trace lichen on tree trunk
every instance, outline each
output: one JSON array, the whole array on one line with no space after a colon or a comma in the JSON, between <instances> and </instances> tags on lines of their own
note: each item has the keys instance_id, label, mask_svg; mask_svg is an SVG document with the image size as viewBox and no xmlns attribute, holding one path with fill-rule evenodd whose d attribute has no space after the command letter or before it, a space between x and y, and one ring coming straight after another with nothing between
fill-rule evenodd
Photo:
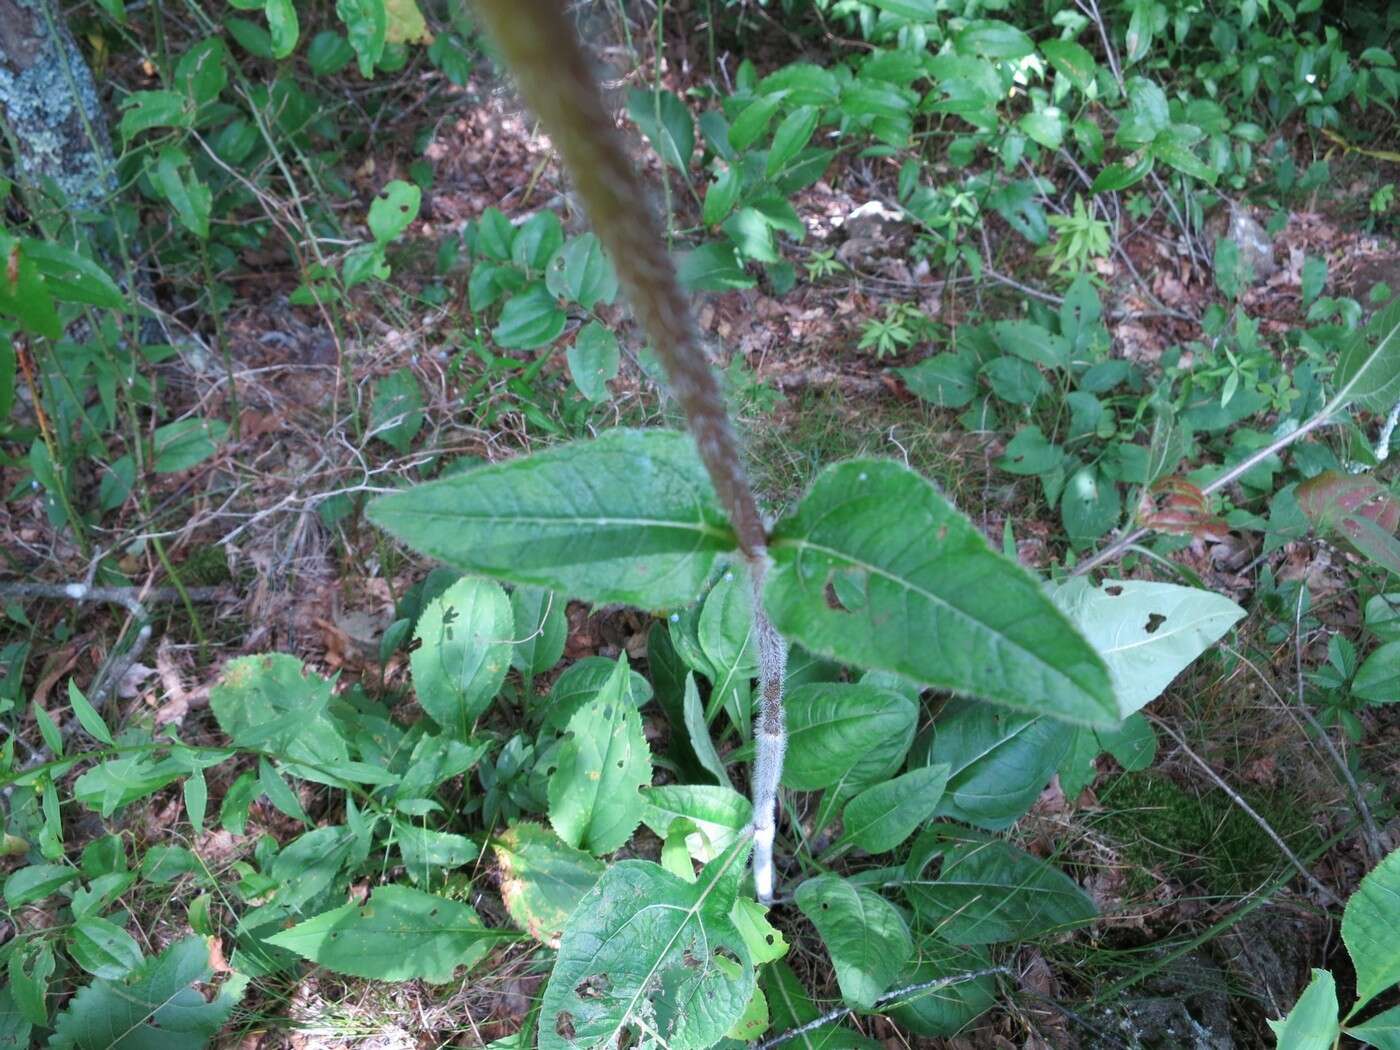
<instances>
[{"instance_id":1,"label":"lichen on tree trunk","mask_svg":"<svg viewBox=\"0 0 1400 1050\"><path fill-rule=\"evenodd\" d=\"M62 197L54 203L70 214L103 210L116 185L108 127L92 75L60 13L49 0L0 0L0 111L15 154L16 168L11 177L47 196L53 186Z\"/></svg>"}]
</instances>

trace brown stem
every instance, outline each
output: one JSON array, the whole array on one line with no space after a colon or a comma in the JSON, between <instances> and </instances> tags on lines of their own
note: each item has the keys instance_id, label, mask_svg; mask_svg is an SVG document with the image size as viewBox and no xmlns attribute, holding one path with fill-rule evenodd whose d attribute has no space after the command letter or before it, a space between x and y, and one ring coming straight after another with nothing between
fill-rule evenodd
<instances>
[{"instance_id":1,"label":"brown stem","mask_svg":"<svg viewBox=\"0 0 1400 1050\"><path fill-rule=\"evenodd\" d=\"M762 556L767 534L746 477L721 393L702 347L686 294L681 289L660 222L650 204L650 196L607 107L574 28L560 0L477 0L476 6L517 81L521 93L560 152L593 228L611 257L632 306L663 366L696 440L702 460L729 515L741 549L751 559Z\"/></svg>"}]
</instances>

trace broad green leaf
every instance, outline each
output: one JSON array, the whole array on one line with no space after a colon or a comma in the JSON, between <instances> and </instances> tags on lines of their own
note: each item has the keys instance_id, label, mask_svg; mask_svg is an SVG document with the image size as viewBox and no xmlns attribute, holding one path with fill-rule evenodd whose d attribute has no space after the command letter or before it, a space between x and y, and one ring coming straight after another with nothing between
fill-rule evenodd
<instances>
[{"instance_id":1,"label":"broad green leaf","mask_svg":"<svg viewBox=\"0 0 1400 1050\"><path fill-rule=\"evenodd\" d=\"M518 226L512 240L511 257L516 266L527 271L544 272L564 246L564 236L562 224L557 214L548 210L537 212ZM555 294L546 274L546 286Z\"/></svg>"},{"instance_id":2,"label":"broad green leaf","mask_svg":"<svg viewBox=\"0 0 1400 1050\"><path fill-rule=\"evenodd\" d=\"M789 741L781 782L791 789L805 791L822 789L844 781L860 787L897 769L910 745L918 713L917 704L899 693L861 684L814 683L791 690L786 700Z\"/></svg>"},{"instance_id":3,"label":"broad green leaf","mask_svg":"<svg viewBox=\"0 0 1400 1050\"><path fill-rule=\"evenodd\" d=\"M616 602L654 609L687 604L702 590L718 555L736 549L733 535L689 436L677 432L613 429L598 439L560 446L538 454L461 473L372 501L367 508L369 519L414 548L459 569L550 588L561 595L599 603Z\"/></svg>"},{"instance_id":4,"label":"broad green leaf","mask_svg":"<svg viewBox=\"0 0 1400 1050\"><path fill-rule=\"evenodd\" d=\"M1268 1022L1276 1037L1279 1050L1333 1050L1339 1035L1338 1005L1334 979L1327 970L1313 969L1311 982L1285 1018Z\"/></svg>"},{"instance_id":5,"label":"broad green leaf","mask_svg":"<svg viewBox=\"0 0 1400 1050\"><path fill-rule=\"evenodd\" d=\"M485 927L473 908L464 903L396 884L376 887L365 904L347 904L314 917L266 939L334 972L375 979L398 981L420 978L436 984L449 981L459 966L471 967L485 957L495 943L519 936Z\"/></svg>"},{"instance_id":6,"label":"broad green leaf","mask_svg":"<svg viewBox=\"0 0 1400 1050\"><path fill-rule=\"evenodd\" d=\"M1071 544L1077 548L1088 546L1118 523L1122 510L1120 495L1117 486L1096 467L1085 466L1074 472L1066 483L1060 500L1061 518Z\"/></svg>"},{"instance_id":7,"label":"broad green leaf","mask_svg":"<svg viewBox=\"0 0 1400 1050\"><path fill-rule=\"evenodd\" d=\"M21 243L22 258L32 261L35 271L43 278L43 287L56 299L66 302L82 303L108 309L125 311L128 307L128 301L111 277L99 264L75 251L56 243L25 238ZM0 418L8 417L8 411L0 412Z\"/></svg>"},{"instance_id":8,"label":"broad green leaf","mask_svg":"<svg viewBox=\"0 0 1400 1050\"><path fill-rule=\"evenodd\" d=\"M392 843L397 847L408 875L417 883L429 882L444 869L458 868L474 861L480 854L480 848L469 838L459 834L441 831L424 826L421 822L396 819L392 821Z\"/></svg>"},{"instance_id":9,"label":"broad green leaf","mask_svg":"<svg viewBox=\"0 0 1400 1050\"><path fill-rule=\"evenodd\" d=\"M1395 850L1385 857L1362 881L1345 906L1342 924L1342 936L1356 969L1357 1003L1358 1008L1400 981L1400 899L1400 850Z\"/></svg>"},{"instance_id":10,"label":"broad green leaf","mask_svg":"<svg viewBox=\"0 0 1400 1050\"><path fill-rule=\"evenodd\" d=\"M14 911L27 904L44 899L78 877L79 873L77 869L65 865L37 864L21 868L11 873L5 880L3 894L9 908Z\"/></svg>"},{"instance_id":11,"label":"broad green leaf","mask_svg":"<svg viewBox=\"0 0 1400 1050\"><path fill-rule=\"evenodd\" d=\"M754 965L760 967L783 957L789 949L789 945L779 930L770 924L767 917L769 909L753 899L741 897L736 900L730 915L744 940Z\"/></svg>"},{"instance_id":12,"label":"broad green leaf","mask_svg":"<svg viewBox=\"0 0 1400 1050\"><path fill-rule=\"evenodd\" d=\"M1063 449L1048 440L1037 425L1032 424L1019 430L1007 445L1003 454L996 462L998 468L1012 474L1031 476L1043 475L1060 466L1066 458Z\"/></svg>"},{"instance_id":13,"label":"broad green leaf","mask_svg":"<svg viewBox=\"0 0 1400 1050\"><path fill-rule=\"evenodd\" d=\"M421 388L412 370L405 366L374 382L370 418L370 434L386 443L401 455L407 454L414 438L425 422Z\"/></svg>"},{"instance_id":14,"label":"broad green leaf","mask_svg":"<svg viewBox=\"0 0 1400 1050\"><path fill-rule=\"evenodd\" d=\"M500 347L514 349L533 349L549 345L563 332L567 317L543 282L536 280L506 301L500 321L492 331L492 337Z\"/></svg>"},{"instance_id":15,"label":"broad green leaf","mask_svg":"<svg viewBox=\"0 0 1400 1050\"><path fill-rule=\"evenodd\" d=\"M122 102L123 113L119 127L123 142L129 142L136 135L145 130L166 127L189 127L193 121L193 110L186 108L186 98L181 93L165 90L131 92Z\"/></svg>"},{"instance_id":16,"label":"broad green leaf","mask_svg":"<svg viewBox=\"0 0 1400 1050\"><path fill-rule=\"evenodd\" d=\"M421 644L410 656L414 688L420 705L441 728L463 740L469 736L474 723L498 693L510 664L515 626L509 597L496 581L474 577L463 577L432 602L420 616L414 636Z\"/></svg>"},{"instance_id":17,"label":"broad green leaf","mask_svg":"<svg viewBox=\"0 0 1400 1050\"><path fill-rule=\"evenodd\" d=\"M784 96L782 91L757 98L746 107L735 119L729 130L729 144L736 150L746 150L758 140L781 105Z\"/></svg>"},{"instance_id":18,"label":"broad green leaf","mask_svg":"<svg viewBox=\"0 0 1400 1050\"><path fill-rule=\"evenodd\" d=\"M336 0L336 14L345 25L349 42L356 54L361 75L367 79L372 77L375 66L383 56L387 37L387 14L384 0Z\"/></svg>"},{"instance_id":19,"label":"broad green leaf","mask_svg":"<svg viewBox=\"0 0 1400 1050\"><path fill-rule=\"evenodd\" d=\"M188 469L214 454L228 433L228 424L220 420L190 418L156 428L153 434L153 470L157 473L174 473Z\"/></svg>"},{"instance_id":20,"label":"broad green leaf","mask_svg":"<svg viewBox=\"0 0 1400 1050\"><path fill-rule=\"evenodd\" d=\"M692 857L707 863L732 846L752 819L752 807L750 801L726 783L722 785L667 785L644 788L643 795L646 804L642 820L659 837L665 838L670 832L673 824L680 820L688 821L696 830L687 837L687 846Z\"/></svg>"},{"instance_id":21,"label":"broad green leaf","mask_svg":"<svg viewBox=\"0 0 1400 1050\"><path fill-rule=\"evenodd\" d=\"M920 871L912 873L903 890L923 922L941 938L958 944L975 945L1027 939L1076 927L1093 919L1097 913L1092 901L1068 876L1052 866L1000 840L957 842L949 838L924 858L942 854L942 866L936 879L925 879ZM932 828L924 834L935 840L947 834L948 828ZM923 851L915 844L916 858Z\"/></svg>"},{"instance_id":22,"label":"broad green leaf","mask_svg":"<svg viewBox=\"0 0 1400 1050\"><path fill-rule=\"evenodd\" d=\"M996 985L994 976L987 976L958 982L942 988L917 990L907 997L882 1006L880 1010L921 1037L952 1037L973 1019L996 1005ZM928 937L918 946L916 959L895 982L897 987L907 987L988 968L990 960L980 948L952 945L936 937Z\"/></svg>"},{"instance_id":23,"label":"broad green leaf","mask_svg":"<svg viewBox=\"0 0 1400 1050\"><path fill-rule=\"evenodd\" d=\"M704 1050L719 1041L742 1016L755 988L754 970L743 938L730 916L750 845L745 838L706 867L692 884L648 861L625 860L612 865L578 905L564 933L541 1007L538 1034L539 1050L581 1050L614 1046L628 1029L674 1050Z\"/></svg>"},{"instance_id":24,"label":"broad green leaf","mask_svg":"<svg viewBox=\"0 0 1400 1050\"><path fill-rule=\"evenodd\" d=\"M733 166L723 166L706 189L702 209L702 222L707 226L717 226L730 214L739 196L741 184L738 168Z\"/></svg>"},{"instance_id":25,"label":"broad green leaf","mask_svg":"<svg viewBox=\"0 0 1400 1050\"><path fill-rule=\"evenodd\" d=\"M778 174L808 143L816 129L820 113L817 106L801 106L788 114L780 123L775 131L766 164L766 176L772 178Z\"/></svg>"},{"instance_id":26,"label":"broad green leaf","mask_svg":"<svg viewBox=\"0 0 1400 1050\"><path fill-rule=\"evenodd\" d=\"M1151 765L1156 753L1157 739L1152 725L1140 712L1128 717L1118 727L1110 729L1102 728L1094 731L1100 745L1128 772L1136 772L1146 769Z\"/></svg>"},{"instance_id":27,"label":"broad green leaf","mask_svg":"<svg viewBox=\"0 0 1400 1050\"><path fill-rule=\"evenodd\" d=\"M552 947L557 947L566 922L582 899L604 873L605 865L587 853L570 847L546 827L533 823L521 823L512 826L492 842L500 867L500 889L502 898L512 918L534 938Z\"/></svg>"},{"instance_id":28,"label":"broad green leaf","mask_svg":"<svg viewBox=\"0 0 1400 1050\"><path fill-rule=\"evenodd\" d=\"M1028 321L1001 321L991 325L990 330L997 347L1005 353L1014 355L1034 364L1053 369L1067 369L1071 359L1071 348L1067 339L1062 336L1052 333L1042 326Z\"/></svg>"},{"instance_id":29,"label":"broad green leaf","mask_svg":"<svg viewBox=\"0 0 1400 1050\"><path fill-rule=\"evenodd\" d=\"M937 813L991 830L1003 830L1027 812L1058 768L1074 736L1075 728L1057 720L1009 712L977 701L955 698L944 707L935 720L933 742L923 759L928 764L948 764L950 773Z\"/></svg>"},{"instance_id":30,"label":"broad green leaf","mask_svg":"<svg viewBox=\"0 0 1400 1050\"><path fill-rule=\"evenodd\" d=\"M691 747L702 767L715 778L718 784L727 786L729 782L724 766L716 751L705 720L704 711L692 673L686 672L683 699L683 721L688 734Z\"/></svg>"},{"instance_id":31,"label":"broad green leaf","mask_svg":"<svg viewBox=\"0 0 1400 1050\"><path fill-rule=\"evenodd\" d=\"M620 352L617 337L599 321L590 321L581 328L567 351L567 362L571 378L579 392L591 402L601 402L609 396L607 383L618 376L620 364Z\"/></svg>"},{"instance_id":32,"label":"broad green leaf","mask_svg":"<svg viewBox=\"0 0 1400 1050\"><path fill-rule=\"evenodd\" d=\"M667 90L654 91L635 87L629 92L627 105L628 115L643 132L663 161L675 170L684 173L688 170L695 145L694 122L689 110L678 96Z\"/></svg>"},{"instance_id":33,"label":"broad green leaf","mask_svg":"<svg viewBox=\"0 0 1400 1050\"><path fill-rule=\"evenodd\" d=\"M30 1046L34 1022L28 1018L20 1004L12 983L0 987L0 1045L17 1049ZM17 958L19 954L16 950L11 956Z\"/></svg>"},{"instance_id":34,"label":"broad green leaf","mask_svg":"<svg viewBox=\"0 0 1400 1050\"><path fill-rule=\"evenodd\" d=\"M1030 37L1009 23L997 20L971 21L953 37L955 50L960 54L997 59L1018 59L1033 54L1035 49Z\"/></svg>"},{"instance_id":35,"label":"broad green leaf","mask_svg":"<svg viewBox=\"0 0 1400 1050\"><path fill-rule=\"evenodd\" d=\"M684 287L691 291L724 291L751 288L757 281L746 273L733 244L727 241L713 241L679 254L676 265L678 277Z\"/></svg>"},{"instance_id":36,"label":"broad green leaf","mask_svg":"<svg viewBox=\"0 0 1400 1050\"><path fill-rule=\"evenodd\" d=\"M86 972L100 978L120 979L142 963L142 953L134 938L122 928L109 920L94 916L85 916L78 919L71 930L68 948L72 959Z\"/></svg>"},{"instance_id":37,"label":"broad green leaf","mask_svg":"<svg viewBox=\"0 0 1400 1050\"><path fill-rule=\"evenodd\" d=\"M803 1032L794 1043L794 1050L882 1050L884 1044L864 1037L837 1022L830 1022L808 1030L805 1026L817 1020L823 1013L811 999L786 962L778 961L763 968L762 985L769 1002L773 1029L782 1032L801 1027Z\"/></svg>"},{"instance_id":38,"label":"broad green leaf","mask_svg":"<svg viewBox=\"0 0 1400 1050\"><path fill-rule=\"evenodd\" d=\"M323 30L313 37L307 51L307 60L313 74L318 77L330 76L340 72L355 58L355 52L344 35L330 30Z\"/></svg>"},{"instance_id":39,"label":"broad green leaf","mask_svg":"<svg viewBox=\"0 0 1400 1050\"><path fill-rule=\"evenodd\" d=\"M753 207L744 207L730 216L722 225L723 232L729 236L742 258L765 263L777 263L780 259L772 228L760 211Z\"/></svg>"},{"instance_id":40,"label":"broad green leaf","mask_svg":"<svg viewBox=\"0 0 1400 1050\"><path fill-rule=\"evenodd\" d=\"M554 682L543 718L545 728L563 732L570 720L581 708L594 699L610 679L615 668L615 662L604 657L592 656L583 658L569 665ZM644 676L634 671L630 674L627 692L630 702L640 708L652 698L653 693L651 685ZM649 657L655 670L655 657Z\"/></svg>"},{"instance_id":41,"label":"broad green leaf","mask_svg":"<svg viewBox=\"0 0 1400 1050\"><path fill-rule=\"evenodd\" d=\"M61 1050L202 1050L228 1019L248 983L247 978L235 973L221 983L211 1002L201 989L213 979L209 943L205 938L194 936L175 942L158 955L145 961L119 980L99 978L80 990L55 1021L55 1032L47 1046Z\"/></svg>"},{"instance_id":42,"label":"broad green leaf","mask_svg":"<svg viewBox=\"0 0 1400 1050\"><path fill-rule=\"evenodd\" d=\"M1363 1042L1380 1050L1400 1050L1400 1005L1383 1012L1359 1024L1345 1028L1346 1033Z\"/></svg>"},{"instance_id":43,"label":"broad green leaf","mask_svg":"<svg viewBox=\"0 0 1400 1050\"><path fill-rule=\"evenodd\" d=\"M943 14L943 9L936 0L871 0L871 6L913 22L937 22Z\"/></svg>"},{"instance_id":44,"label":"broad green leaf","mask_svg":"<svg viewBox=\"0 0 1400 1050\"><path fill-rule=\"evenodd\" d=\"M1091 187L1091 193L1113 192L1129 188L1143 179L1151 172L1153 165L1153 155L1145 150L1138 161L1131 164L1120 162L1114 162L1104 167L1095 178Z\"/></svg>"},{"instance_id":45,"label":"broad green leaf","mask_svg":"<svg viewBox=\"0 0 1400 1050\"><path fill-rule=\"evenodd\" d=\"M299 25L294 0L265 0L264 10L267 17L272 44L272 54L275 59L284 59L294 51L299 35Z\"/></svg>"},{"instance_id":46,"label":"broad green leaf","mask_svg":"<svg viewBox=\"0 0 1400 1050\"><path fill-rule=\"evenodd\" d=\"M847 804L843 813L844 839L871 854L892 851L933 815L941 799L950 771L948 764L938 764L914 769L894 779L877 784L859 793Z\"/></svg>"},{"instance_id":47,"label":"broad green leaf","mask_svg":"<svg viewBox=\"0 0 1400 1050\"><path fill-rule=\"evenodd\" d=\"M418 215L421 202L421 190L417 185L401 180L393 180L384 186L370 205L367 222L372 235L378 244L388 244L405 231Z\"/></svg>"},{"instance_id":48,"label":"broad green leaf","mask_svg":"<svg viewBox=\"0 0 1400 1050\"><path fill-rule=\"evenodd\" d=\"M1050 150L1058 149L1063 142L1068 123L1064 112L1055 106L1045 106L1022 116L1016 125L1029 139Z\"/></svg>"},{"instance_id":49,"label":"broad green leaf","mask_svg":"<svg viewBox=\"0 0 1400 1050\"><path fill-rule=\"evenodd\" d=\"M600 302L612 304L618 292L618 280L613 266L593 233L587 232L569 240L551 259L546 270L546 283L549 291L559 298L572 300L588 311Z\"/></svg>"},{"instance_id":50,"label":"broad green leaf","mask_svg":"<svg viewBox=\"0 0 1400 1050\"><path fill-rule=\"evenodd\" d=\"M154 181L173 208L182 225L198 238L209 239L209 214L214 201L209 188L201 182L187 155L181 148L169 146L164 148L155 162Z\"/></svg>"},{"instance_id":51,"label":"broad green leaf","mask_svg":"<svg viewBox=\"0 0 1400 1050\"><path fill-rule=\"evenodd\" d=\"M796 889L795 900L799 908L815 926L832 960L843 999L852 1007L870 1010L877 998L889 988L913 953L913 943L905 920L891 903L870 890L833 875L823 875L805 881Z\"/></svg>"},{"instance_id":52,"label":"broad green leaf","mask_svg":"<svg viewBox=\"0 0 1400 1050\"><path fill-rule=\"evenodd\" d=\"M1097 67L1092 55L1081 45L1072 41L1054 39L1041 42L1039 46L1041 51L1057 72L1063 75L1082 93L1089 94L1093 86Z\"/></svg>"},{"instance_id":53,"label":"broad green leaf","mask_svg":"<svg viewBox=\"0 0 1400 1050\"><path fill-rule=\"evenodd\" d=\"M1162 693L1178 674L1218 641L1246 612L1224 596L1202 589L1141 580L1106 580L1096 587L1085 577L1076 577L1051 591L1052 600L1068 617L1071 623L1091 642L1108 667L1113 680L1120 716L1125 719Z\"/></svg>"},{"instance_id":54,"label":"broad green leaf","mask_svg":"<svg viewBox=\"0 0 1400 1050\"><path fill-rule=\"evenodd\" d=\"M1373 412L1385 414L1400 400L1400 294L1384 308L1376 312L1367 324L1348 338L1339 356L1333 378L1334 392L1331 405L1338 409L1355 403Z\"/></svg>"},{"instance_id":55,"label":"broad green leaf","mask_svg":"<svg viewBox=\"0 0 1400 1050\"><path fill-rule=\"evenodd\" d=\"M769 549L775 562L764 591L765 604L779 632L812 651L861 666L893 671L926 685L962 691L994 701L1080 722L1104 724L1118 718L1110 678L1101 660L1022 568L992 551L984 537L928 481L906 468L888 461L855 460L825 469L794 514L777 523ZM854 609L832 599L828 589L839 575L865 593L865 605Z\"/></svg>"},{"instance_id":56,"label":"broad green leaf","mask_svg":"<svg viewBox=\"0 0 1400 1050\"><path fill-rule=\"evenodd\" d=\"M614 851L626 843L642 818L644 805L638 789L651 781L650 751L643 733L639 714L627 695L629 670L625 656L617 661L613 674L595 699L578 711L568 723L568 734L558 754L558 765L548 784L549 818L555 830L567 844L600 855Z\"/></svg>"},{"instance_id":57,"label":"broad green leaf","mask_svg":"<svg viewBox=\"0 0 1400 1050\"><path fill-rule=\"evenodd\" d=\"M511 665L529 678L545 673L554 667L562 657L567 640L568 626L564 611L564 601L558 596L542 588L516 587L510 596L515 636L512 640Z\"/></svg>"},{"instance_id":58,"label":"broad green leaf","mask_svg":"<svg viewBox=\"0 0 1400 1050\"><path fill-rule=\"evenodd\" d=\"M977 362L970 353L938 353L911 367L896 369L911 391L921 398L940 408L961 408L970 403L977 391Z\"/></svg>"},{"instance_id":59,"label":"broad green leaf","mask_svg":"<svg viewBox=\"0 0 1400 1050\"><path fill-rule=\"evenodd\" d=\"M1373 703L1389 703L1400 702L1400 641L1385 643L1370 654L1358 669L1351 683L1351 691L1355 696Z\"/></svg>"},{"instance_id":60,"label":"broad green leaf","mask_svg":"<svg viewBox=\"0 0 1400 1050\"><path fill-rule=\"evenodd\" d=\"M285 653L236 658L226 665L221 681L210 690L209 704L222 730L240 747L271 753L291 762L325 766L346 762L349 757L346 743L329 712L332 683L306 670L298 659ZM289 770L304 778L333 783L326 775L306 766L292 765Z\"/></svg>"},{"instance_id":61,"label":"broad green leaf","mask_svg":"<svg viewBox=\"0 0 1400 1050\"><path fill-rule=\"evenodd\" d=\"M39 941L36 946L15 946L11 950L7 966L8 986L20 1015L31 1025L48 1026L49 1018L46 1000L50 979L54 972L56 963L52 945L46 941Z\"/></svg>"}]
</instances>

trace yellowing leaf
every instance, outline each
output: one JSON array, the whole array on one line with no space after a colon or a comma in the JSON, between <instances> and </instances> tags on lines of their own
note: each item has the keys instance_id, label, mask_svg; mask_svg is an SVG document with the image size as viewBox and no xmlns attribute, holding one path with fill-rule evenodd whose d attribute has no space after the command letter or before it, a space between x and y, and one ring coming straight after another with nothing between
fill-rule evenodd
<instances>
[{"instance_id":1,"label":"yellowing leaf","mask_svg":"<svg viewBox=\"0 0 1400 1050\"><path fill-rule=\"evenodd\" d=\"M433 37L426 27L425 19L414 0L383 0L387 18L386 41L392 43L412 43L431 44Z\"/></svg>"}]
</instances>

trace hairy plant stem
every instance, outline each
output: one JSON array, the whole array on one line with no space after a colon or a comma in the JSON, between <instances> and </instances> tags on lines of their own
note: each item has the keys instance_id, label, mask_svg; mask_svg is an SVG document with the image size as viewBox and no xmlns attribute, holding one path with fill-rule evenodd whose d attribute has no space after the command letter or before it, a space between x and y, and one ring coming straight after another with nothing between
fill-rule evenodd
<instances>
[{"instance_id":1,"label":"hairy plant stem","mask_svg":"<svg viewBox=\"0 0 1400 1050\"><path fill-rule=\"evenodd\" d=\"M614 263L620 282L663 367L695 439L701 459L728 514L753 584L753 625L760 657L761 702L755 731L756 753L753 777L755 883L759 900L769 901L773 890L772 852L777 794L786 742L782 694L786 647L764 612L760 594L767 566L766 529L746 476L725 405L667 247L667 235L609 109L562 0L477 0L476 6L527 103L557 147L594 230Z\"/></svg>"}]
</instances>

